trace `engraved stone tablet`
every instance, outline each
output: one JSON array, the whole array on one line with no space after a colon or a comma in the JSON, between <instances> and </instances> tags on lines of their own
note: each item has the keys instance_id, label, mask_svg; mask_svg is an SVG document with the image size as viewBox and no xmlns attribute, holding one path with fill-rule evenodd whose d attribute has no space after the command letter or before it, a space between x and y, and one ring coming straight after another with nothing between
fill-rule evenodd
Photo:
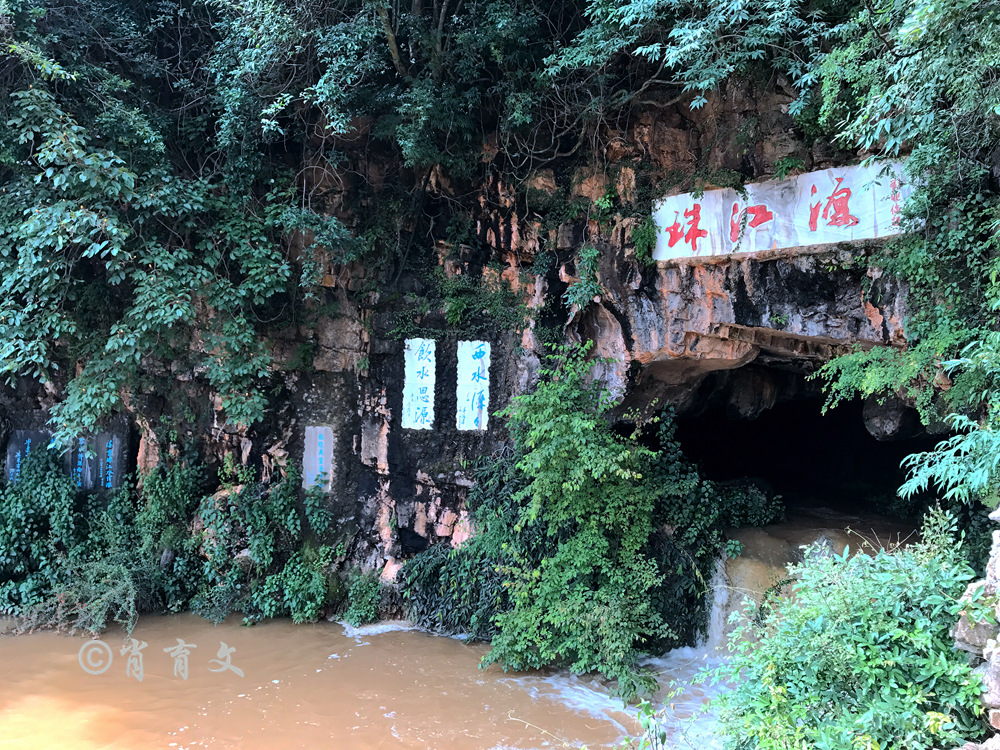
<instances>
[{"instance_id":1,"label":"engraved stone tablet","mask_svg":"<svg viewBox=\"0 0 1000 750\"><path fill-rule=\"evenodd\" d=\"M96 454L96 444L94 438L78 437L74 442L73 446L66 456L66 470L74 480L77 487L84 490L93 490L97 484L98 462Z\"/></svg>"},{"instance_id":2,"label":"engraved stone tablet","mask_svg":"<svg viewBox=\"0 0 1000 750\"><path fill-rule=\"evenodd\" d=\"M306 489L319 485L328 492L332 489L333 475L334 435L331 426L306 426L305 431L305 445L303 457L302 476L302 486Z\"/></svg>"},{"instance_id":3,"label":"engraved stone tablet","mask_svg":"<svg viewBox=\"0 0 1000 750\"><path fill-rule=\"evenodd\" d=\"M458 341L458 360L456 393L457 397L457 411L456 418L457 430L487 430L490 404L489 375L491 348L490 342L480 341Z\"/></svg>"},{"instance_id":4,"label":"engraved stone tablet","mask_svg":"<svg viewBox=\"0 0 1000 750\"><path fill-rule=\"evenodd\" d=\"M15 430L9 439L7 452L6 476L8 481L17 481L20 477L21 469L29 454L33 451L46 449L49 444L51 437L50 433L41 431Z\"/></svg>"},{"instance_id":5,"label":"engraved stone tablet","mask_svg":"<svg viewBox=\"0 0 1000 750\"><path fill-rule=\"evenodd\" d=\"M100 433L95 437L96 451L96 481L93 489L112 489L120 486L125 469L124 462L124 439L119 435L112 433Z\"/></svg>"}]
</instances>

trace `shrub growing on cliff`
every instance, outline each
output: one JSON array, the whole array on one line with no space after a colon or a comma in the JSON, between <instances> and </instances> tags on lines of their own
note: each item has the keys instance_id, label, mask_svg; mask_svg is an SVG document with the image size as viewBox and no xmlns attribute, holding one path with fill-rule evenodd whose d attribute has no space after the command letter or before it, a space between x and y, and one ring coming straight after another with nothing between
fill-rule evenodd
<instances>
[{"instance_id":1,"label":"shrub growing on cliff","mask_svg":"<svg viewBox=\"0 0 1000 750\"><path fill-rule=\"evenodd\" d=\"M379 616L379 605L381 597L381 582L377 573L362 573L356 571L350 580L347 599L348 605L344 618L351 625L356 627L378 621Z\"/></svg>"},{"instance_id":2,"label":"shrub growing on cliff","mask_svg":"<svg viewBox=\"0 0 1000 750\"><path fill-rule=\"evenodd\" d=\"M469 501L479 533L458 550L429 549L408 563L404 571L411 616L421 625L493 640L493 649L484 661L519 670L559 663L579 672L596 671L618 680L620 693L629 697L653 682L638 666L641 651L664 649L690 642L704 623L704 592L715 561L726 545L721 529L729 523L729 512L715 490L682 455L669 418L660 420L657 449L640 444L638 430L624 437L614 431L605 414L613 403L599 382L590 381L586 347L557 349L535 392L516 398L508 410L513 445L480 462Z\"/></svg>"},{"instance_id":3,"label":"shrub growing on cliff","mask_svg":"<svg viewBox=\"0 0 1000 750\"><path fill-rule=\"evenodd\" d=\"M886 750L955 746L982 733L979 683L963 653L956 650L949 632L963 606L958 601L973 574L954 538L955 519L939 510L927 515L921 542L892 552L836 555L814 547L793 571L795 598L779 600L764 611L747 610L729 643L736 656L716 671L713 677L737 684L734 690L720 698L720 726L729 747L741 750L843 749Z\"/></svg>"},{"instance_id":4,"label":"shrub growing on cliff","mask_svg":"<svg viewBox=\"0 0 1000 750\"><path fill-rule=\"evenodd\" d=\"M479 532L457 550L436 544L407 563L403 571L405 594L409 600L409 617L419 625L431 629L486 640L492 639L497 633L495 615L510 607L507 572L513 564L515 550L544 550L539 535L533 528L515 530L513 520L520 506L515 498L524 485L524 476L516 469L520 454L511 446L505 446L490 456L482 457L475 466L475 481L468 498L468 505L476 520Z\"/></svg>"},{"instance_id":5,"label":"shrub growing on cliff","mask_svg":"<svg viewBox=\"0 0 1000 750\"><path fill-rule=\"evenodd\" d=\"M113 621L131 629L139 612L169 609L186 604L197 578L197 569L189 565L192 544L175 544L181 537L175 526L174 506L186 502L171 491L185 488L184 479L197 473L160 471L149 477L141 511L130 488L123 487L105 498L80 492L72 478L64 474L55 455L41 449L30 454L17 481L8 484L0 495L0 606L4 613L22 618L25 628L52 626L97 633ZM169 544L178 550L167 559L162 554Z\"/></svg>"},{"instance_id":6,"label":"shrub growing on cliff","mask_svg":"<svg viewBox=\"0 0 1000 750\"><path fill-rule=\"evenodd\" d=\"M143 488L138 494L127 484L107 497L80 492L54 455L40 449L28 457L17 480L0 489L0 613L20 618L23 628L52 627L96 633L115 621L130 631L140 613L191 609L217 622L233 612L242 612L250 622L266 617L291 616L296 622L316 620L329 601L333 551L306 540L310 522L330 523L315 502L302 513L295 502L299 478L292 470L285 479L269 486L254 482L202 499L199 468L182 463L158 468L144 477Z\"/></svg>"},{"instance_id":7,"label":"shrub growing on cliff","mask_svg":"<svg viewBox=\"0 0 1000 750\"><path fill-rule=\"evenodd\" d=\"M61 579L61 560L79 558L86 531L81 512L82 505L73 480L59 469L55 459L43 450L34 450L26 459L20 470L19 481L8 484L0 495L0 613L18 615L41 602Z\"/></svg>"},{"instance_id":8,"label":"shrub growing on cliff","mask_svg":"<svg viewBox=\"0 0 1000 750\"><path fill-rule=\"evenodd\" d=\"M508 571L510 608L496 616L498 631L486 660L514 669L539 668L555 662L568 664L576 672L599 671L618 680L621 691L629 696L651 681L637 667L641 645L672 635L649 595L662 581L661 573L646 549L652 535L656 493L643 478L643 471L656 454L633 440L617 436L603 416L613 403L599 382L588 382L590 364L585 361L586 347L554 350L554 368L542 371L543 380L535 392L517 397L505 411L514 443L522 455L516 466L527 481L515 495L516 513L506 520L518 532L528 529L538 548L515 545Z\"/></svg>"}]
</instances>

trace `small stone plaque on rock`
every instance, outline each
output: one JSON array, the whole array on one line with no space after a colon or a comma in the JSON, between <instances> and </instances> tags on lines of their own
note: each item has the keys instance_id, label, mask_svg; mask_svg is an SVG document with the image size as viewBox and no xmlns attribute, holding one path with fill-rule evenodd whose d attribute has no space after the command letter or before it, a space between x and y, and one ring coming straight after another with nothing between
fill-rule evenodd
<instances>
[{"instance_id":1,"label":"small stone plaque on rock","mask_svg":"<svg viewBox=\"0 0 1000 750\"><path fill-rule=\"evenodd\" d=\"M303 456L302 476L303 488L308 489L315 486L321 486L323 490L328 492L332 489L333 475L334 435L331 426L306 426L305 431L305 444Z\"/></svg>"},{"instance_id":2,"label":"small stone plaque on rock","mask_svg":"<svg viewBox=\"0 0 1000 750\"><path fill-rule=\"evenodd\" d=\"M43 431L21 430L14 430L8 442L7 452L6 475L7 481L17 481L20 477L22 468L29 455L34 451L47 449L51 439L51 434Z\"/></svg>"}]
</instances>

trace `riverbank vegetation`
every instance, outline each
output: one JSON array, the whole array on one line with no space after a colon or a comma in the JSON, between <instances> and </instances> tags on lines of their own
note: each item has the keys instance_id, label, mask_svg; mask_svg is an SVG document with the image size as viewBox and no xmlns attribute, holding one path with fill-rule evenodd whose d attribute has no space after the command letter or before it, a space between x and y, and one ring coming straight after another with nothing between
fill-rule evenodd
<instances>
[{"instance_id":1,"label":"riverbank vegetation","mask_svg":"<svg viewBox=\"0 0 1000 750\"><path fill-rule=\"evenodd\" d=\"M980 677L974 673L966 653L955 648L951 631L963 610L977 620L993 619L991 598L980 588L971 601L959 601L975 573L963 556L953 519L939 509L928 514L918 542L898 549L836 554L819 546L809 550L803 563L790 568L792 596L757 604L749 601L728 643L734 657L711 673L711 678L734 686L717 701L720 733L731 748L767 750L856 748L891 750L956 746L985 734Z\"/></svg>"},{"instance_id":2,"label":"riverbank vegetation","mask_svg":"<svg viewBox=\"0 0 1000 750\"><path fill-rule=\"evenodd\" d=\"M374 619L372 597L379 597L378 580L344 571L345 550L319 504L296 501L300 480L294 470L279 482L266 486L245 473L238 485L234 474L219 477L225 488L212 494L203 494L202 472L193 460L160 467L145 475L139 491L127 484L107 496L80 492L52 454L37 450L24 463L19 481L8 484L0 495L0 613L17 618L22 629L50 627L97 634L115 622L130 632L140 613L191 610L216 622L238 612L248 624L264 618L289 617L296 622L316 621L322 614L346 608L346 617L357 625Z\"/></svg>"},{"instance_id":3,"label":"riverbank vegetation","mask_svg":"<svg viewBox=\"0 0 1000 750\"><path fill-rule=\"evenodd\" d=\"M638 665L642 654L689 644L705 631L705 594L720 555L738 554L738 544L725 540L724 527L762 525L782 519L784 510L780 500L762 494L723 492L701 477L674 440L669 415L659 416L619 434L605 417L615 402L599 381L592 380L588 346L555 348L535 390L515 398L507 410L512 446L480 464L470 502L480 531L456 551L431 548L406 564L405 583L414 621L427 627L492 639L492 649L483 661L519 671L559 663L578 673L598 672L616 680L619 692L628 699L656 687L652 676ZM655 440L642 441L643 426Z\"/></svg>"}]
</instances>

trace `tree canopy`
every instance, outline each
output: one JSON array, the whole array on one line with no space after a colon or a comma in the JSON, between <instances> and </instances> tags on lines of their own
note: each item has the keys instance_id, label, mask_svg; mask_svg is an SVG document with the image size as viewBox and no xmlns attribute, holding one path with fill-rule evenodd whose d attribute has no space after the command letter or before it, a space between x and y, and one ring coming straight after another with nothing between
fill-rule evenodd
<instances>
[{"instance_id":1,"label":"tree canopy","mask_svg":"<svg viewBox=\"0 0 1000 750\"><path fill-rule=\"evenodd\" d=\"M373 287L387 286L444 236L461 241L485 184L520 184L534 169L594 155L600 138L621 118L642 107L699 106L726 81L789 92L799 138L831 141L873 160L908 154L907 168L917 187L909 210L910 232L878 261L910 284L911 310L906 351L856 353L829 366L833 397L902 390L931 416L931 395L943 363L993 329L996 267L998 2L906 0L825 1L663 0L413 0L408 4L366 0L161 0L157 2L2 0L0 18L0 350L6 375L65 379L66 391L53 416L64 435L92 426L161 362L206 379L220 394L231 421L249 423L261 417L272 360L262 335L305 318L324 264L360 263ZM985 404L971 386L951 389L953 407L972 415Z\"/></svg>"}]
</instances>

